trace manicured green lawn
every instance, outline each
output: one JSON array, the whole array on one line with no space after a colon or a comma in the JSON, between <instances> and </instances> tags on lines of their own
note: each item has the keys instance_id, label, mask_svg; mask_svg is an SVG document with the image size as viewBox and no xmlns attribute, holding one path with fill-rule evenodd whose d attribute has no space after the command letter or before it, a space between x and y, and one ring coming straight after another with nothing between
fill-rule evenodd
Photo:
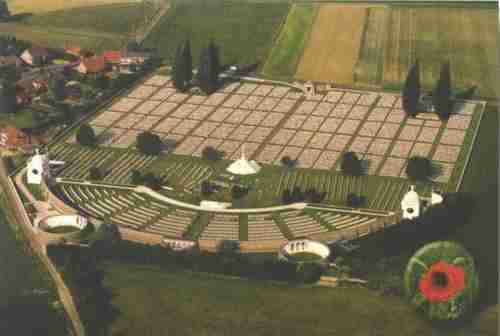
<instances>
[{"instance_id":1,"label":"manicured green lawn","mask_svg":"<svg viewBox=\"0 0 500 336\"><path fill-rule=\"evenodd\" d=\"M106 266L107 273L105 280L115 295L113 302L121 312L112 326L110 334L129 335L147 334L154 335L291 335L372 335L397 336L429 335L452 336L471 335L471 328L459 327L448 331L437 329L412 310L406 302L396 297L385 297L360 287L339 287L334 289L315 287L300 287L255 281L222 279L210 275L180 271L174 269L140 265L113 263ZM478 328L478 316L472 323L474 329ZM492 331L494 327L491 322L487 330Z\"/></svg>"},{"instance_id":2,"label":"manicured green lawn","mask_svg":"<svg viewBox=\"0 0 500 336\"><path fill-rule=\"evenodd\" d=\"M191 1L186 3L180 2L173 5L166 15L145 42L146 46L158 48L159 54L171 63L177 47L185 39L190 38L194 65L198 63L201 48L207 44L212 37L219 46L222 63L229 63L250 64L259 61L263 61L272 43L273 35L287 11L288 7L287 3L241 3L201 1Z\"/></svg>"},{"instance_id":3,"label":"manicured green lawn","mask_svg":"<svg viewBox=\"0 0 500 336\"><path fill-rule=\"evenodd\" d=\"M285 23L267 59L262 71L263 76L291 78L294 74L303 51L307 43L310 31L312 28L317 9L314 5L309 4L305 5L292 5Z\"/></svg>"}]
</instances>

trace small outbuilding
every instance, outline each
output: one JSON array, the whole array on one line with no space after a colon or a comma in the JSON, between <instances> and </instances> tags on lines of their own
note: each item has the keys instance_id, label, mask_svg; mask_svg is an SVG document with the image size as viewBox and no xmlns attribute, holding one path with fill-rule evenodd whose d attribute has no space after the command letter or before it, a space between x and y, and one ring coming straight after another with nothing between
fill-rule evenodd
<instances>
[{"instance_id":1,"label":"small outbuilding","mask_svg":"<svg viewBox=\"0 0 500 336\"><path fill-rule=\"evenodd\" d=\"M415 186L412 185L409 190L404 196L401 202L401 206L403 211L403 218L408 219L413 219L419 217L420 213L420 198L418 194L415 190Z\"/></svg>"},{"instance_id":2,"label":"small outbuilding","mask_svg":"<svg viewBox=\"0 0 500 336\"><path fill-rule=\"evenodd\" d=\"M242 151L242 157L231 164L229 166L226 170L230 173L236 175L241 175L243 176L248 175L252 175L257 174L260 170L261 168L259 164L253 160L251 161L247 160L244 151L244 146L243 144Z\"/></svg>"}]
</instances>

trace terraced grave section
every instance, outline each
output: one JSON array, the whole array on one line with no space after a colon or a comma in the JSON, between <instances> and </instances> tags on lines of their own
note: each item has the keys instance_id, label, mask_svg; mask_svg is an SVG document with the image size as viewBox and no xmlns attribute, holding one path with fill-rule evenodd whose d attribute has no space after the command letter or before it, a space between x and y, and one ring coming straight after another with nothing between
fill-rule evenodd
<instances>
[{"instance_id":1,"label":"terraced grave section","mask_svg":"<svg viewBox=\"0 0 500 336\"><path fill-rule=\"evenodd\" d=\"M416 118L408 119L401 107L401 99L399 95L376 92L334 89L314 96L306 96L292 87L246 82L233 82L211 95L205 96L176 92L169 77L154 75L93 119L91 124L102 139L101 147L132 148L137 134L147 130L159 135L169 146L171 152L180 155L200 157L203 149L209 145L223 152L226 159L234 160L239 157L244 143L247 156L263 164L281 165L281 158L287 156L296 160L299 168L326 170L338 170L341 156L345 151L354 151L364 162L368 175L401 178L406 178L405 167L409 158L416 155L427 157L435 163L439 172L434 181L440 183L454 182L450 189L455 188L464 169L467 155L473 145L473 139L486 103L477 101L456 101L455 112L448 122L442 123L433 113L420 113ZM74 142L74 137L69 137L66 142Z\"/></svg>"},{"instance_id":2,"label":"terraced grave section","mask_svg":"<svg viewBox=\"0 0 500 336\"><path fill-rule=\"evenodd\" d=\"M331 239L332 235L345 236L344 229L350 232L367 234L393 222L394 213L385 211L356 210L348 208L336 208L325 206L315 206L310 209L300 210L263 210L259 212L247 212L243 209L232 212L200 210L184 208L178 204L171 204L160 200L129 187L118 187L110 185L92 185L61 180L53 190L59 198L87 216L115 224L127 229L159 235L166 238L185 238L203 241L236 240L254 242L276 241L281 242L303 237L321 238L324 234Z\"/></svg>"}]
</instances>

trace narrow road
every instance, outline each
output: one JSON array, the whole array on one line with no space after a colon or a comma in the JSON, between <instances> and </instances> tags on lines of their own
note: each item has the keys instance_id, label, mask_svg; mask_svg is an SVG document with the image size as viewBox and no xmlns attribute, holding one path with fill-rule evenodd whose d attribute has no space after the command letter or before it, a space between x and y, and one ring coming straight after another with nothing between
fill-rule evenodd
<instances>
[{"instance_id":1,"label":"narrow road","mask_svg":"<svg viewBox=\"0 0 500 336\"><path fill-rule=\"evenodd\" d=\"M21 201L12 181L8 175L3 160L0 163L0 185L4 192L10 205L16 220L16 224L20 226L31 248L39 258L51 277L57 290L59 298L72 324L73 334L77 336L85 336L85 330L83 324L80 319L76 306L70 291L64 282L62 277L46 254L46 246L40 243L32 227L31 222Z\"/></svg>"}]
</instances>

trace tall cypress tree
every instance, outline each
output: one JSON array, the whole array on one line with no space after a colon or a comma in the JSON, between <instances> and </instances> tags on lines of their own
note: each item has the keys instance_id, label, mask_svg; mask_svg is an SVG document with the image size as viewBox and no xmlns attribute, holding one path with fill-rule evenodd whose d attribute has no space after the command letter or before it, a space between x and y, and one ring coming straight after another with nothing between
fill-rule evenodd
<instances>
[{"instance_id":1,"label":"tall cypress tree","mask_svg":"<svg viewBox=\"0 0 500 336\"><path fill-rule=\"evenodd\" d=\"M211 64L213 69L213 73L212 75L217 79L219 74L221 70L221 67L219 53L219 47L215 44L214 40L210 40L208 47L210 56Z\"/></svg>"},{"instance_id":2,"label":"tall cypress tree","mask_svg":"<svg viewBox=\"0 0 500 336\"><path fill-rule=\"evenodd\" d=\"M192 62L192 56L190 42L189 40L186 40L183 50L183 56L185 64L185 79L188 85L190 83L193 77L192 74L193 69Z\"/></svg>"},{"instance_id":3,"label":"tall cypress tree","mask_svg":"<svg viewBox=\"0 0 500 336\"><path fill-rule=\"evenodd\" d=\"M183 46L179 45L176 51L176 53L173 68L173 83L175 88L183 92L186 88L186 64L185 59L183 56Z\"/></svg>"},{"instance_id":4,"label":"tall cypress tree","mask_svg":"<svg viewBox=\"0 0 500 336\"><path fill-rule=\"evenodd\" d=\"M451 80L450 65L448 61L442 65L441 70L440 77L437 84L433 94L433 102L435 110L441 120L447 120L451 114L453 105L451 98Z\"/></svg>"},{"instance_id":5,"label":"tall cypress tree","mask_svg":"<svg viewBox=\"0 0 500 336\"><path fill-rule=\"evenodd\" d=\"M416 117L417 113L418 104L420 97L420 85L419 64L418 59L413 66L409 70L404 86L402 94L402 105L404 110L407 115L412 117Z\"/></svg>"},{"instance_id":6,"label":"tall cypress tree","mask_svg":"<svg viewBox=\"0 0 500 336\"><path fill-rule=\"evenodd\" d=\"M218 79L218 75L215 68L217 59L214 62L214 57L213 50L208 46L202 50L200 57L199 67L198 72L198 83L200 87L205 93L210 94L214 92L217 88Z\"/></svg>"}]
</instances>

